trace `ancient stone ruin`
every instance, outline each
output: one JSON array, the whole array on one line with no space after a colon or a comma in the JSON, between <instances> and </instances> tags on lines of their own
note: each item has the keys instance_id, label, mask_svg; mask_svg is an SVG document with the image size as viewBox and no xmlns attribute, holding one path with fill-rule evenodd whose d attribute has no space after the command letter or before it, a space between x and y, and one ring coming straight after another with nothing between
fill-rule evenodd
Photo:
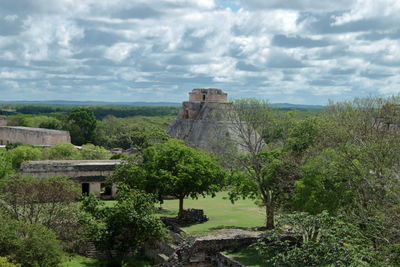
<instances>
[{"instance_id":1,"label":"ancient stone ruin","mask_svg":"<svg viewBox=\"0 0 400 267\"><path fill-rule=\"evenodd\" d=\"M216 148L215 144L220 143L221 137L227 137L233 140L238 141L237 135L232 127L231 121L227 118L227 114L231 111L231 103L228 102L227 94L219 89L210 88L208 89L194 89L189 94L189 101L184 101L177 117L167 130L168 134L175 138L183 140L200 148L215 152Z\"/></svg>"},{"instance_id":2,"label":"ancient stone ruin","mask_svg":"<svg viewBox=\"0 0 400 267\"><path fill-rule=\"evenodd\" d=\"M0 126L7 126L7 117L3 116L0 116Z\"/></svg>"},{"instance_id":3,"label":"ancient stone ruin","mask_svg":"<svg viewBox=\"0 0 400 267\"><path fill-rule=\"evenodd\" d=\"M116 193L116 185L110 185L106 182L106 178L113 173L117 165L121 164L121 160L46 160L44 161L28 161L23 163L21 167L20 172L24 174L40 178L41 177L46 177L55 175L68 177L81 184L82 192L84 194L92 193L97 196L106 199L113 198Z\"/></svg>"},{"instance_id":4,"label":"ancient stone ruin","mask_svg":"<svg viewBox=\"0 0 400 267\"><path fill-rule=\"evenodd\" d=\"M68 131L53 130L49 129L14 126L0 126L0 145L5 145L18 142L28 144L40 146L50 146L55 145L61 143L70 143L71 141L70 135Z\"/></svg>"}]
</instances>

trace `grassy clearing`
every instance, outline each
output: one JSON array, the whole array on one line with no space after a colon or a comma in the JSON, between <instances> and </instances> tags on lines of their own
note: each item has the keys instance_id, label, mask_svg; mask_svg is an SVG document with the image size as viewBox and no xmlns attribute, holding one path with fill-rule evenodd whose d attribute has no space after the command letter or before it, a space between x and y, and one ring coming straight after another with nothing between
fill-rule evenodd
<instances>
[{"instance_id":1,"label":"grassy clearing","mask_svg":"<svg viewBox=\"0 0 400 267\"><path fill-rule=\"evenodd\" d=\"M233 205L227 198L227 192L220 192L214 198L210 197L195 199L185 199L184 204L184 208L186 209L190 208L203 209L210 220L204 223L192 225L184 228L185 230L194 235L200 235L209 233L215 230L226 228L248 228L262 226L265 224L265 213L263 208L259 207L250 199L236 201ZM178 212L178 200L165 200L161 210L157 212L157 215L162 216L177 216ZM106 201L106 206L110 206L114 205L115 201Z\"/></svg>"},{"instance_id":2,"label":"grassy clearing","mask_svg":"<svg viewBox=\"0 0 400 267\"><path fill-rule=\"evenodd\" d=\"M204 234L214 230L225 228L247 228L261 226L265 224L265 217L264 210L256 205L252 200L240 200L232 204L227 197L227 192L222 192L217 194L214 198L209 197L196 199L185 199L184 204L184 208L192 208L203 209L210 220L204 223L183 228L192 234ZM157 213L162 216L176 216L178 212L178 200L166 200L162 206L164 210Z\"/></svg>"},{"instance_id":3,"label":"grassy clearing","mask_svg":"<svg viewBox=\"0 0 400 267\"><path fill-rule=\"evenodd\" d=\"M67 257L66 257L64 261L61 266L64 267L92 267L121 266L121 261L117 261L113 262L108 261L99 259L87 258L82 256L76 255L72 255ZM124 263L128 264L125 266L145 267L149 267L153 266L148 260L141 258L131 258L124 260Z\"/></svg>"},{"instance_id":4,"label":"grassy clearing","mask_svg":"<svg viewBox=\"0 0 400 267\"><path fill-rule=\"evenodd\" d=\"M225 251L224 254L234 259L239 262L248 267L269 267L272 265L266 265L266 263L263 263L263 258L258 254L256 250L251 248L247 248L239 251Z\"/></svg>"}]
</instances>

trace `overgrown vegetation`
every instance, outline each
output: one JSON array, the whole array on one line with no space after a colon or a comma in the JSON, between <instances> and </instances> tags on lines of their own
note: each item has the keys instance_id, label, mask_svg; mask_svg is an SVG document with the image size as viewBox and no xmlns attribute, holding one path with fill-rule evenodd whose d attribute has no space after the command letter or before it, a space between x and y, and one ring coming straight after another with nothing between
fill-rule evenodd
<instances>
[{"instance_id":1,"label":"overgrown vegetation","mask_svg":"<svg viewBox=\"0 0 400 267\"><path fill-rule=\"evenodd\" d=\"M229 191L225 200L219 197L215 200L207 197L206 214L215 218L204 224L187 227L191 233L201 233L222 227L253 226L250 216L242 217L235 214L232 224L220 221L217 212L224 214L222 201L253 201L263 206L267 238L261 239L255 246L262 266L396 266L400 264L400 179L400 97L378 98L371 97L342 103L330 103L327 108L319 112L301 112L277 110L266 102L253 99L242 99L233 103L231 117L242 150L238 150L224 138L219 139L219 153L212 156L168 137L164 131L174 114L163 111L156 117L121 118L112 112L106 115L108 108L77 109L70 107L63 110L47 109L51 113L36 115L11 115L11 124L71 130L75 144L85 144L79 151L72 145L63 144L48 148L39 148L15 143L0 151L1 219L13 226L0 229L0 256L2 261L31 266L39 259L54 266L58 264L63 250L75 252L81 241L95 240L104 251L119 250L124 257L129 252L137 253L145 240L165 238L163 225L154 215L154 204L166 195L175 196L177 200L166 201L163 214L176 215L183 209L183 202L186 197L196 198L202 195L214 195L221 189ZM92 196L85 198L80 209L74 205L77 197L67 181L60 177L40 180L16 175L23 161L43 159L107 159L111 156L107 149L118 147L137 152L134 156L117 156L128 160L115 172L112 182L118 182L120 189L117 204L104 206ZM27 250L26 242L37 244L31 254L21 255L18 251ZM198 207L195 200L187 199L187 206ZM255 208L256 222L261 222L260 210ZM73 237L79 233L85 238L75 243ZM66 193L59 196L50 194L61 190ZM95 113L100 110L105 112L102 116ZM128 111L128 107L114 110ZM40 248L38 240L43 240Z\"/></svg>"}]
</instances>

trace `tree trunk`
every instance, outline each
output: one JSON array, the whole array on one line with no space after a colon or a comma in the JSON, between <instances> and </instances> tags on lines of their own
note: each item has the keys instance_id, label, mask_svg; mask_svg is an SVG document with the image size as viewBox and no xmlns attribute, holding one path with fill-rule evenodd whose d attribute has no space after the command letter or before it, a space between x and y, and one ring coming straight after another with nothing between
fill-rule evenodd
<instances>
[{"instance_id":1,"label":"tree trunk","mask_svg":"<svg viewBox=\"0 0 400 267\"><path fill-rule=\"evenodd\" d=\"M178 217L181 217L183 210L183 205L184 197L180 197L179 200L179 208Z\"/></svg>"},{"instance_id":2,"label":"tree trunk","mask_svg":"<svg viewBox=\"0 0 400 267\"><path fill-rule=\"evenodd\" d=\"M274 223L274 207L272 199L272 192L270 191L268 191L268 198L266 202L266 228L269 230L274 229L275 224Z\"/></svg>"}]
</instances>

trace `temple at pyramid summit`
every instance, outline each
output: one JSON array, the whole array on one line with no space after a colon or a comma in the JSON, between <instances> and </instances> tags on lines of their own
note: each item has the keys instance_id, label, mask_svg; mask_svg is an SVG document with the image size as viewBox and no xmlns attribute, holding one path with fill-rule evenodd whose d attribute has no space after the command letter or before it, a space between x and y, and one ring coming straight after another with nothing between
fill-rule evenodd
<instances>
[{"instance_id":1,"label":"temple at pyramid summit","mask_svg":"<svg viewBox=\"0 0 400 267\"><path fill-rule=\"evenodd\" d=\"M231 139L237 145L238 138L227 115L231 111L232 103L228 101L228 95L220 89L212 88L199 88L192 90L189 94L189 100L182 103L182 106L177 117L167 130L168 134L175 138L183 140L187 143L212 152L215 152L221 148L221 140ZM242 150L239 146L238 150Z\"/></svg>"}]
</instances>

